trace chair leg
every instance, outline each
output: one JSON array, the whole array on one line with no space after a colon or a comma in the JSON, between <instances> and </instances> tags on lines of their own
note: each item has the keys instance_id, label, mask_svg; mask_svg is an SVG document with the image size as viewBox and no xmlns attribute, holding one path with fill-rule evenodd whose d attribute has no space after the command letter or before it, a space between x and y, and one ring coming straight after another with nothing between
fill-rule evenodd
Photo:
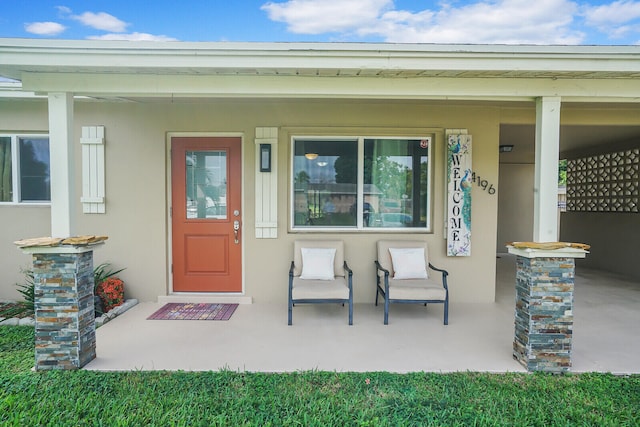
<instances>
[{"instance_id":1,"label":"chair leg","mask_svg":"<svg viewBox=\"0 0 640 427\"><path fill-rule=\"evenodd\" d=\"M352 325L353 323L353 303L350 299L349 304L349 325Z\"/></svg>"},{"instance_id":2,"label":"chair leg","mask_svg":"<svg viewBox=\"0 0 640 427\"><path fill-rule=\"evenodd\" d=\"M444 325L448 325L448 300L445 300L444 305Z\"/></svg>"},{"instance_id":3,"label":"chair leg","mask_svg":"<svg viewBox=\"0 0 640 427\"><path fill-rule=\"evenodd\" d=\"M289 301L288 308L288 325L292 325L292 311L293 305L291 301Z\"/></svg>"},{"instance_id":4,"label":"chair leg","mask_svg":"<svg viewBox=\"0 0 640 427\"><path fill-rule=\"evenodd\" d=\"M376 293L375 302L375 306L378 306L378 299L380 290L379 289L377 285L376 286Z\"/></svg>"},{"instance_id":5,"label":"chair leg","mask_svg":"<svg viewBox=\"0 0 640 427\"><path fill-rule=\"evenodd\" d=\"M384 314L384 325L388 325L388 318L389 306L389 302L388 297L385 297Z\"/></svg>"}]
</instances>

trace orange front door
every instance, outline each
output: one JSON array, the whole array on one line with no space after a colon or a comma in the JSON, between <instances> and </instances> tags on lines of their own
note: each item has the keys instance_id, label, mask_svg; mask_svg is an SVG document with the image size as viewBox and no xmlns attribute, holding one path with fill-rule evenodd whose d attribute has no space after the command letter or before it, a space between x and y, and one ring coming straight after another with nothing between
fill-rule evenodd
<instances>
[{"instance_id":1,"label":"orange front door","mask_svg":"<svg viewBox=\"0 0 640 427\"><path fill-rule=\"evenodd\" d=\"M242 292L241 207L241 139L237 137L171 137L172 200L172 251L173 291L178 292Z\"/></svg>"}]
</instances>

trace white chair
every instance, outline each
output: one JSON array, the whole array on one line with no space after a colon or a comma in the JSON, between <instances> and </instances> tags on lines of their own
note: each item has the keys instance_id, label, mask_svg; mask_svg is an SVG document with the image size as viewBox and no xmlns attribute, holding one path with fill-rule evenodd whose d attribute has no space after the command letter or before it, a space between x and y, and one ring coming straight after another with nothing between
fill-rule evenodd
<instances>
[{"instance_id":1,"label":"white chair","mask_svg":"<svg viewBox=\"0 0 640 427\"><path fill-rule=\"evenodd\" d=\"M381 294L384 299L384 324L388 325L389 303L418 303L426 305L430 303L444 303L444 324L448 325L448 304L449 298L447 280L448 272L433 266L429 261L427 243L422 241L381 240L377 242L376 279L376 294L375 305L378 306L378 298ZM435 280L428 274L429 269L441 274L441 281Z\"/></svg>"},{"instance_id":2,"label":"white chair","mask_svg":"<svg viewBox=\"0 0 640 427\"><path fill-rule=\"evenodd\" d=\"M288 325L292 325L292 311L295 304L302 303L348 303L349 309L349 325L353 324L353 303L352 272L344 258L344 246L342 241L326 240L299 240L294 242L294 258L290 265L289 276L288 309Z\"/></svg>"}]
</instances>

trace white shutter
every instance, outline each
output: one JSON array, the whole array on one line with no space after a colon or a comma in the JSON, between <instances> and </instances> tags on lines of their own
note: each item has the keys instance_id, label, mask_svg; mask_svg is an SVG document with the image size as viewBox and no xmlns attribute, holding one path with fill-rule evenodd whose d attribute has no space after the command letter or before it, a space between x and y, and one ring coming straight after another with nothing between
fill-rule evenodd
<instances>
[{"instance_id":1,"label":"white shutter","mask_svg":"<svg viewBox=\"0 0 640 427\"><path fill-rule=\"evenodd\" d=\"M82 128L82 135L80 140L82 147L82 172L83 194L81 200L83 207L83 213L104 214L106 209L105 204L105 180L104 135L105 131L103 126L86 126Z\"/></svg>"}]
</instances>

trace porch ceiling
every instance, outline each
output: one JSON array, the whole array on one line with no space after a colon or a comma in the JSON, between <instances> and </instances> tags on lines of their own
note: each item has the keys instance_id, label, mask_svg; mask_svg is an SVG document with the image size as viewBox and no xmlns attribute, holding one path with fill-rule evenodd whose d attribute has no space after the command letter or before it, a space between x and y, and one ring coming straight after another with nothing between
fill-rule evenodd
<instances>
[{"instance_id":1,"label":"porch ceiling","mask_svg":"<svg viewBox=\"0 0 640 427\"><path fill-rule=\"evenodd\" d=\"M626 125L561 125L560 130L560 155L562 159L573 152L599 148L600 153L605 145L612 150L617 148L629 146L637 146L640 140L640 126ZM535 164L535 125L525 124L501 124L500 129L500 145L513 145L513 151L500 154L500 163L507 164Z\"/></svg>"}]
</instances>

